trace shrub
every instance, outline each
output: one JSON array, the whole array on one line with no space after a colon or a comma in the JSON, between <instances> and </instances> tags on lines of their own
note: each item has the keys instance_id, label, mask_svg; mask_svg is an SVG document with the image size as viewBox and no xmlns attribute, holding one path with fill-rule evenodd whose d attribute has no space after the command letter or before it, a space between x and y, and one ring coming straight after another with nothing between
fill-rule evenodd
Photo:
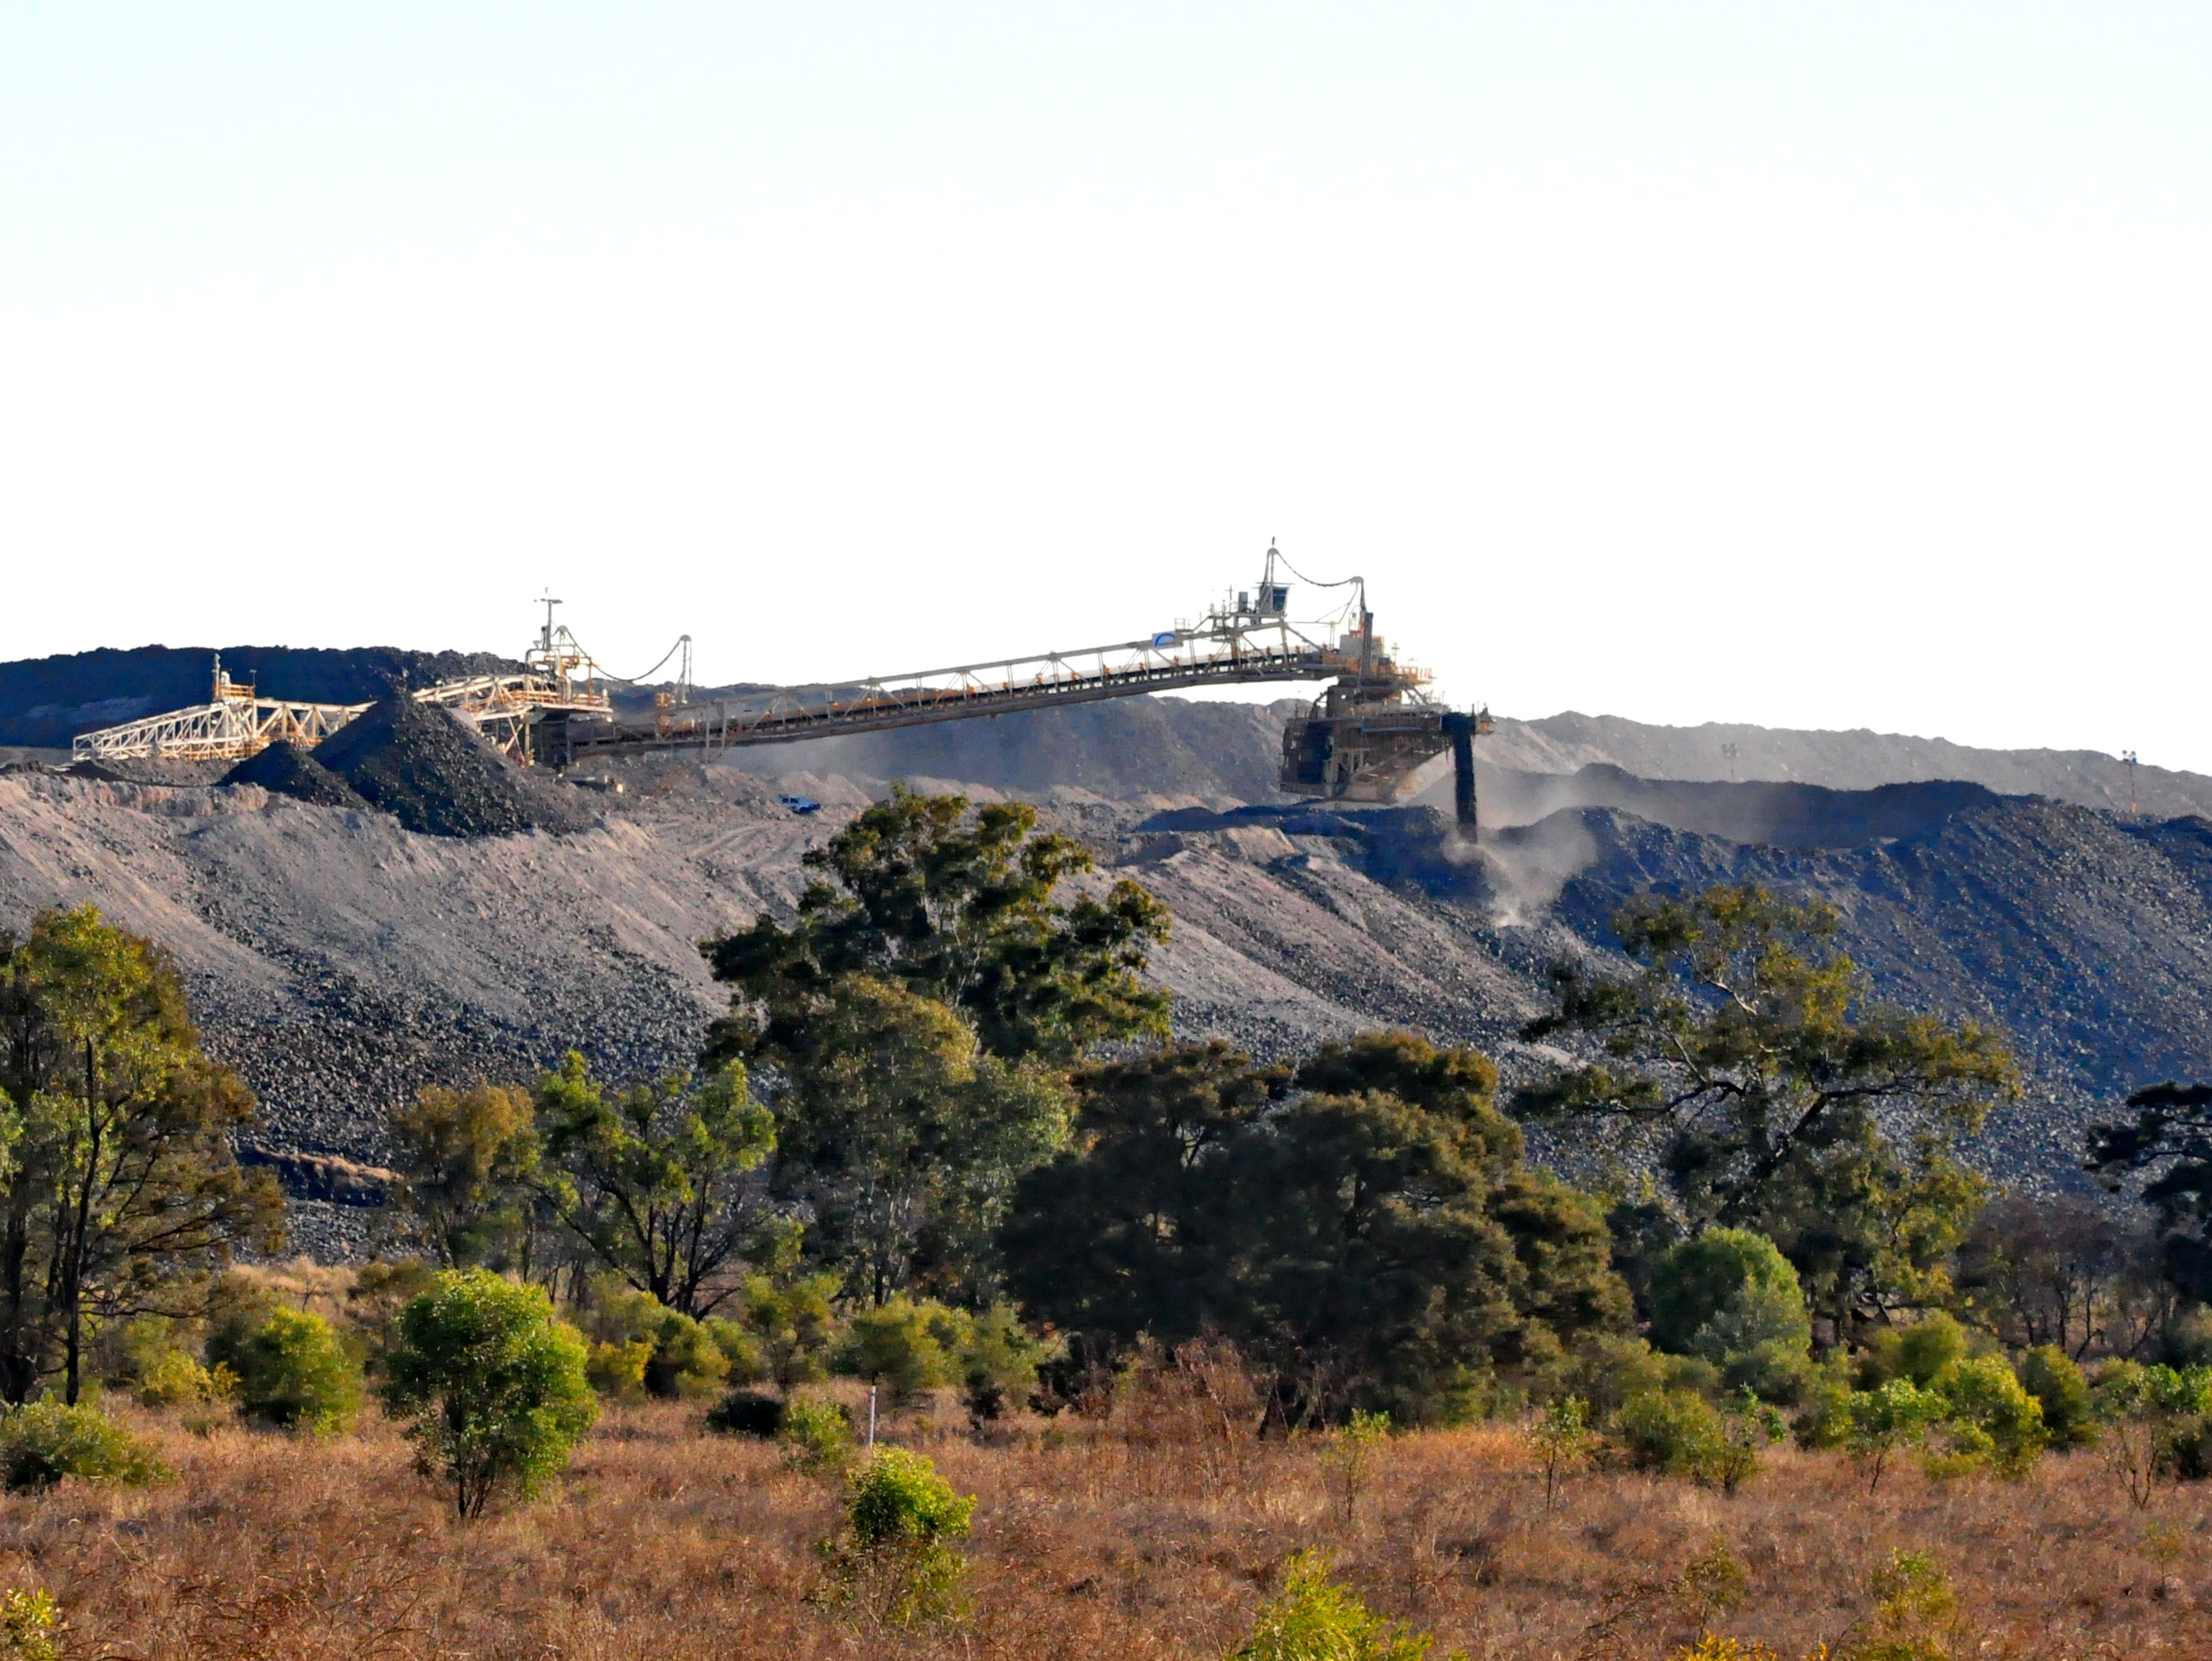
<instances>
[{"instance_id":1,"label":"shrub","mask_svg":"<svg viewBox=\"0 0 2212 1661\"><path fill-rule=\"evenodd\" d=\"M1873 1337L1860 1357L1860 1382L1863 1388L1874 1388L1893 1379L1903 1378L1923 1388L1929 1386L1943 1369L1966 1355L1966 1330L1950 1315L1939 1311L1929 1312L1911 1326L1885 1328Z\"/></svg>"},{"instance_id":2,"label":"shrub","mask_svg":"<svg viewBox=\"0 0 2212 1661\"><path fill-rule=\"evenodd\" d=\"M1668 1390L1642 1393L1630 1399L1614 1420L1612 1437L1632 1468L1694 1479L1710 1466L1723 1434L1719 1413L1702 1397L1688 1391Z\"/></svg>"},{"instance_id":3,"label":"shrub","mask_svg":"<svg viewBox=\"0 0 2212 1661\"><path fill-rule=\"evenodd\" d=\"M142 1406L155 1409L179 1407L204 1407L234 1397L240 1382L230 1367L221 1362L210 1369L182 1351L170 1350L160 1355L144 1369L135 1396Z\"/></svg>"},{"instance_id":4,"label":"shrub","mask_svg":"<svg viewBox=\"0 0 2212 1661\"><path fill-rule=\"evenodd\" d=\"M2108 1461L2124 1482L2133 1502L2146 1506L2155 1482L2202 1480L2212 1472L2212 1368L2177 1369L2121 1361L2106 1363L2099 1372L2092 1392Z\"/></svg>"},{"instance_id":5,"label":"shrub","mask_svg":"<svg viewBox=\"0 0 2212 1661\"><path fill-rule=\"evenodd\" d=\"M1696 1620L1702 1633L1709 1634L1714 1617L1729 1613L1741 1607L1749 1592L1749 1574L1742 1562L1729 1551L1724 1541L1717 1537L1704 1552L1689 1562L1677 1578L1673 1589L1674 1601Z\"/></svg>"},{"instance_id":6,"label":"shrub","mask_svg":"<svg viewBox=\"0 0 2212 1661\"><path fill-rule=\"evenodd\" d=\"M586 1376L586 1346L580 1333L556 1319L542 1289L514 1284L486 1270L441 1272L431 1290L411 1301L399 1314L382 1395L393 1415L415 1421L407 1433L417 1447L418 1468L453 1482L459 1516L477 1518L495 1490L510 1489L527 1498L566 1464L570 1449L596 1420L598 1409Z\"/></svg>"},{"instance_id":7,"label":"shrub","mask_svg":"<svg viewBox=\"0 0 2212 1661\"><path fill-rule=\"evenodd\" d=\"M1663 1390L1669 1383L1665 1359L1656 1354L1644 1338L1605 1333L1591 1335L1578 1346L1566 1372L1566 1390L1589 1402L1592 1419L1601 1422L1613 1416L1632 1396Z\"/></svg>"},{"instance_id":8,"label":"shrub","mask_svg":"<svg viewBox=\"0 0 2212 1661\"><path fill-rule=\"evenodd\" d=\"M834 1305L842 1278L833 1271L808 1275L800 1273L803 1228L787 1218L764 1228L756 1248L766 1269L744 1281L738 1324L757 1360L748 1357L787 1394L796 1385L820 1377L826 1360L836 1348L837 1325Z\"/></svg>"},{"instance_id":9,"label":"shrub","mask_svg":"<svg viewBox=\"0 0 2212 1661\"><path fill-rule=\"evenodd\" d=\"M782 1427L785 1412L785 1401L771 1394L745 1386L732 1390L705 1417L708 1429L722 1434L743 1435L765 1440L775 1437Z\"/></svg>"},{"instance_id":10,"label":"shrub","mask_svg":"<svg viewBox=\"0 0 2212 1661\"><path fill-rule=\"evenodd\" d=\"M1810 1320L1796 1270L1769 1239L1747 1230L1717 1228L1671 1247L1656 1264L1648 1289L1653 1342L1663 1350L1705 1361L1718 1370L1722 1384L1730 1391L1749 1388L1767 1400L1794 1401L1803 1386L1809 1368Z\"/></svg>"},{"instance_id":11,"label":"shrub","mask_svg":"<svg viewBox=\"0 0 2212 1661\"><path fill-rule=\"evenodd\" d=\"M1894 1378L1874 1390L1851 1392L1846 1402L1847 1427L1844 1443L1855 1462L1869 1473L1869 1494L1876 1489L1890 1454L1922 1445L1931 1427L1941 1422L1949 1411L1948 1401L1936 1392L1921 1388L1908 1379Z\"/></svg>"},{"instance_id":12,"label":"shrub","mask_svg":"<svg viewBox=\"0 0 2212 1661\"><path fill-rule=\"evenodd\" d=\"M623 1343L596 1343L590 1345L586 1353L586 1376L592 1389L602 1397L622 1401L636 1401L644 1397L646 1369L654 1349L649 1339Z\"/></svg>"},{"instance_id":13,"label":"shrub","mask_svg":"<svg viewBox=\"0 0 2212 1661\"><path fill-rule=\"evenodd\" d=\"M209 1355L217 1367L229 1368L238 1379L238 1400L245 1415L271 1426L319 1434L336 1434L349 1428L362 1404L362 1388L359 1368L342 1347L336 1333L321 1317L304 1311L277 1307L227 1324L210 1340Z\"/></svg>"},{"instance_id":14,"label":"shrub","mask_svg":"<svg viewBox=\"0 0 2212 1661\"><path fill-rule=\"evenodd\" d=\"M1000 1302L974 1318L957 1359L962 1378L962 1400L973 1417L980 1421L996 1420L1012 1404L1026 1403L1038 1388L1040 1367L1054 1356L1060 1347L1038 1339L1022 1325L1013 1305Z\"/></svg>"},{"instance_id":15,"label":"shrub","mask_svg":"<svg viewBox=\"0 0 2212 1661\"><path fill-rule=\"evenodd\" d=\"M966 1349L974 1330L970 1318L933 1301L896 1299L853 1317L837 1357L838 1370L889 1388L893 1403L907 1401L924 1391L952 1384L961 1376L957 1356Z\"/></svg>"},{"instance_id":16,"label":"shrub","mask_svg":"<svg viewBox=\"0 0 2212 1661\"><path fill-rule=\"evenodd\" d=\"M1595 1439L1590 1432L1589 1403L1580 1397L1571 1396L1552 1403L1531 1434L1531 1440L1544 1474L1547 1509L1553 1503L1559 1482L1581 1467L1589 1456Z\"/></svg>"},{"instance_id":17,"label":"shrub","mask_svg":"<svg viewBox=\"0 0 2212 1661\"><path fill-rule=\"evenodd\" d=\"M903 1450L878 1448L848 1476L843 1528L823 1549L834 1568L838 1601L857 1605L877 1624L903 1628L952 1616L960 1609L966 1564L950 1543L969 1531L975 1500L958 1496L925 1456Z\"/></svg>"},{"instance_id":18,"label":"shrub","mask_svg":"<svg viewBox=\"0 0 2212 1661\"><path fill-rule=\"evenodd\" d=\"M816 1476L842 1469L850 1458L854 1445L852 1424L844 1409L836 1403L817 1397L798 1397L784 1401L775 1435L784 1447L787 1458L797 1468Z\"/></svg>"},{"instance_id":19,"label":"shrub","mask_svg":"<svg viewBox=\"0 0 2212 1661\"><path fill-rule=\"evenodd\" d=\"M0 1414L0 1479L9 1492L40 1492L54 1487L64 1476L138 1487L167 1479L170 1474L147 1445L88 1404L70 1406L55 1400L40 1400Z\"/></svg>"},{"instance_id":20,"label":"shrub","mask_svg":"<svg viewBox=\"0 0 2212 1661\"><path fill-rule=\"evenodd\" d=\"M1674 1661L1782 1661L1782 1658L1766 1646L1755 1643L1745 1644L1731 1638L1709 1633L1702 1636L1697 1643L1676 1653Z\"/></svg>"},{"instance_id":21,"label":"shrub","mask_svg":"<svg viewBox=\"0 0 2212 1661\"><path fill-rule=\"evenodd\" d=\"M5 1644L4 1655L20 1661L59 1661L60 1652L52 1633L58 1612L49 1594L41 1590L11 1589L0 1595L0 1644Z\"/></svg>"},{"instance_id":22,"label":"shrub","mask_svg":"<svg viewBox=\"0 0 2212 1661\"><path fill-rule=\"evenodd\" d=\"M2025 1389L2009 1366L1996 1355L1954 1361L1936 1378L1935 1388L1946 1400L1948 1421L1955 1431L1971 1430L1975 1435L1955 1437L1962 1456L1970 1447L1978 1463L1984 1459L2002 1475L2016 1480L2031 1470L2047 1444L2040 1403Z\"/></svg>"},{"instance_id":23,"label":"shrub","mask_svg":"<svg viewBox=\"0 0 2212 1661\"><path fill-rule=\"evenodd\" d=\"M418 1257L368 1264L360 1269L344 1295L348 1318L365 1349L365 1372L380 1377L384 1356L392 1343L398 1313L410 1300L433 1288L436 1267Z\"/></svg>"},{"instance_id":24,"label":"shrub","mask_svg":"<svg viewBox=\"0 0 2212 1661\"><path fill-rule=\"evenodd\" d=\"M2041 1407L2045 1430L2051 1446L2068 1449L2094 1445L2096 1436L2094 1407L2089 1386L2080 1368L2060 1346L2046 1345L2029 1349L2020 1359L2017 1373L2023 1386Z\"/></svg>"},{"instance_id":25,"label":"shrub","mask_svg":"<svg viewBox=\"0 0 2212 1661\"><path fill-rule=\"evenodd\" d=\"M1342 1482L1345 1517L1349 1521L1355 1513L1358 1497L1364 1487L1375 1451L1389 1438L1391 1426L1388 1414L1355 1410L1348 1422L1335 1433L1327 1456Z\"/></svg>"},{"instance_id":26,"label":"shrub","mask_svg":"<svg viewBox=\"0 0 2212 1661\"><path fill-rule=\"evenodd\" d=\"M605 1278L594 1287L584 1331L592 1341L588 1371L594 1388L604 1395L628 1400L644 1395L660 1399L696 1398L716 1393L731 1373L731 1359L705 1324L664 1306L649 1294Z\"/></svg>"},{"instance_id":27,"label":"shrub","mask_svg":"<svg viewBox=\"0 0 2212 1661\"><path fill-rule=\"evenodd\" d=\"M1433 1640L1375 1614L1354 1592L1330 1579L1328 1560L1320 1551L1310 1550L1291 1556L1285 1566L1283 1588L1261 1606L1250 1634L1234 1653L1236 1661L1425 1661Z\"/></svg>"},{"instance_id":28,"label":"shrub","mask_svg":"<svg viewBox=\"0 0 2212 1661\"><path fill-rule=\"evenodd\" d=\"M1942 1569L1929 1554L1898 1550L1869 1579L1869 1591L1876 1601L1871 1631L1858 1635L1842 1650L1838 1661L1948 1661L1962 1649L1954 1597Z\"/></svg>"}]
</instances>

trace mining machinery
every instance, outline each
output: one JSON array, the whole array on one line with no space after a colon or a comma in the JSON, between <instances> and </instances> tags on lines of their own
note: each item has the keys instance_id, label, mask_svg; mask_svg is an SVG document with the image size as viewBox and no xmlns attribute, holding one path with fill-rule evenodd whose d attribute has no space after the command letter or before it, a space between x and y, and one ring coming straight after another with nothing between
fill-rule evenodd
<instances>
[{"instance_id":1,"label":"mining machinery","mask_svg":"<svg viewBox=\"0 0 2212 1661\"><path fill-rule=\"evenodd\" d=\"M1212 686L1302 682L1330 683L1284 731L1279 784L1285 793L1323 800L1385 804L1425 785L1445 754L1454 764L1455 815L1463 836L1473 837L1476 809L1472 739L1491 729L1487 712L1454 712L1430 697L1431 673L1395 658L1376 631L1363 577L1317 584L1300 576L1271 543L1258 585L1171 628L1113 645L700 701L690 698L689 634L670 651L684 661L674 691L659 692L649 724L617 718L609 688L623 680L606 675L552 614L560 601L544 595L545 621L520 672L441 682L411 695L447 707L517 760L564 768L595 760L660 751L714 752ZM211 703L78 737L78 758L237 759L281 739L312 745L370 706L284 703L228 680L217 659ZM1291 620L1293 580L1324 593L1342 591L1344 602L1311 621Z\"/></svg>"},{"instance_id":2,"label":"mining machinery","mask_svg":"<svg viewBox=\"0 0 2212 1661\"><path fill-rule=\"evenodd\" d=\"M1139 639L1097 647L766 692L755 698L657 706L651 726L602 718L548 718L538 750L557 767L628 754L687 749L707 752L916 725L1215 685L1326 681L1331 683L1285 730L1279 785L1286 794L1372 804L1392 802L1429 781L1430 764L1449 752L1455 767L1455 817L1470 839L1476 821L1472 738L1491 729L1487 712L1452 712L1430 697L1431 673L1394 658L1376 629L1363 577L1307 586L1346 591L1348 601L1319 621L1294 621L1289 612L1294 572L1271 543L1259 584L1212 608L1200 619Z\"/></svg>"}]
</instances>

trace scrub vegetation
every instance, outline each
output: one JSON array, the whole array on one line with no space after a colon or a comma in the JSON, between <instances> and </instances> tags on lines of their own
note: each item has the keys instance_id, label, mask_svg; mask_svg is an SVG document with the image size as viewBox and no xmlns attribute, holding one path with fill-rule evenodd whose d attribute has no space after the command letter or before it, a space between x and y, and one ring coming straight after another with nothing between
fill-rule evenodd
<instances>
[{"instance_id":1,"label":"scrub vegetation","mask_svg":"<svg viewBox=\"0 0 2212 1661\"><path fill-rule=\"evenodd\" d=\"M1998 1194L1961 1155L2018 1088L1998 1034L1875 997L1822 908L1741 888L1638 900L1614 919L1619 954L1559 967L1554 1008L1526 1028L1553 1063L1508 1091L1486 1056L1379 1031L1275 1060L1167 1038L1167 1003L1141 973L1165 912L1025 809L895 792L806 857L816 879L796 910L701 948L732 999L685 1074L605 1080L574 1053L537 1076L426 1092L391 1121L397 1176L373 1263L275 1266L282 1204L229 1155L253 1104L199 1049L163 956L88 911L52 913L0 947L0 1459L8 1472L0 1584L29 1599L26 1641L117 1656L1070 1653L1329 1657L1918 1658L2212 1653L2212 1336L2204 1090L2173 1083L2138 1093L2084 1152L2122 1191L2104 1203ZM1523 1125L1573 1157L1540 1167Z\"/></svg>"}]
</instances>

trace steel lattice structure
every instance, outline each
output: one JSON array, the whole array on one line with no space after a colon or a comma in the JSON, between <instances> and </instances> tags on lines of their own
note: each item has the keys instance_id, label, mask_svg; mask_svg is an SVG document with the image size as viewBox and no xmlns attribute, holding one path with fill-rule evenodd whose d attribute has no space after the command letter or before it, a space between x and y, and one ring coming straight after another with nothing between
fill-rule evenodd
<instances>
[{"instance_id":1,"label":"steel lattice structure","mask_svg":"<svg viewBox=\"0 0 2212 1661\"><path fill-rule=\"evenodd\" d=\"M1327 681L1334 683L1284 734L1279 785L1288 793L1333 799L1389 803L1449 749L1459 774L1458 816L1471 834L1474 815L1472 737L1489 730L1487 713L1458 715L1429 698L1430 673L1392 659L1375 630L1362 578L1318 586L1354 589L1353 600L1330 621L1292 622L1288 615L1290 568L1271 545L1260 588L1212 609L1201 619L1135 641L776 691L757 700L688 703L690 636L678 640L686 662L678 694L657 694L652 724L617 724L596 664L552 617L553 597L525 672L452 680L412 694L466 719L515 759L566 766L593 757L678 749L719 750L899 728L1213 685ZM261 697L227 678L216 660L211 703L79 736L73 747L79 759L238 760L283 739L312 747L371 706L296 703Z\"/></svg>"}]
</instances>

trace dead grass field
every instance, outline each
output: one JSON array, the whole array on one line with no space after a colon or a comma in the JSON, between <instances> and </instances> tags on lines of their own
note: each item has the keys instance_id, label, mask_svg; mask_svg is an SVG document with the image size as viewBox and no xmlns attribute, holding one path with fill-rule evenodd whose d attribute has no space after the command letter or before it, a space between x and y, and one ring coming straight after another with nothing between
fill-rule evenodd
<instances>
[{"instance_id":1,"label":"dead grass field","mask_svg":"<svg viewBox=\"0 0 2212 1661\"><path fill-rule=\"evenodd\" d=\"M1871 1499L1840 1458L1778 1451L1764 1476L1735 1497L1631 1475L1577 1476L1551 1512L1521 1443L1502 1428L1409 1435L1384 1446L1349 1519L1340 1480L1320 1445L1188 1440L1135 1446L1103 1429L1010 1436L999 1446L902 1428L979 1506L966 1621L927 1634L884 1632L809 1603L821 1575L812 1547L835 1524L834 1487L787 1470L772 1446L699 1434L699 1411L671 1405L611 1411L554 1493L475 1525L457 1525L389 1428L319 1443L228 1429L196 1439L164 1421L134 1415L179 1473L176 1483L131 1493L70 1482L49 1495L0 1502L0 1584L46 1588L64 1610L70 1657L638 1661L898 1655L1030 1658L1215 1658L1233 1648L1287 1555L1319 1545L1373 1605L1474 1658L1667 1658L1695 1638L1696 1619L1668 1590L1686 1563L1721 1539L1749 1571L1748 1599L1716 1627L1791 1657L1843 1640L1868 1609L1867 1575L1894 1548L1932 1549L1952 1575L1972 1636L1960 1653L1999 1658L2212 1657L2212 1485L2163 1490L2138 1512L2093 1454L2052 1460L2023 1485L1975 1478L1938 1486L1907 1468Z\"/></svg>"}]
</instances>

